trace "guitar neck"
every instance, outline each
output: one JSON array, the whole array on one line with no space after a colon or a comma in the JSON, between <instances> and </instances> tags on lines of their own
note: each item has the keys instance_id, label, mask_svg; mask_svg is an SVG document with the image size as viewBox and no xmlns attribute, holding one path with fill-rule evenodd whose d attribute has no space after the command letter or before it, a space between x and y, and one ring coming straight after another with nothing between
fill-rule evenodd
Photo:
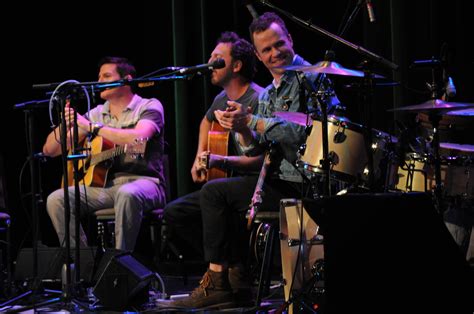
<instances>
[{"instance_id":1,"label":"guitar neck","mask_svg":"<svg viewBox=\"0 0 474 314\"><path fill-rule=\"evenodd\" d=\"M248 215L247 228L250 230L255 217L263 200L262 198L263 186L266 176L269 167L271 162L270 156L270 152L266 152L265 156L259 176L252 198Z\"/></svg>"},{"instance_id":2,"label":"guitar neck","mask_svg":"<svg viewBox=\"0 0 474 314\"><path fill-rule=\"evenodd\" d=\"M259 176L254 193L254 196L260 192L262 190L263 184L265 180L270 163L269 153L267 153L264 160Z\"/></svg>"},{"instance_id":3,"label":"guitar neck","mask_svg":"<svg viewBox=\"0 0 474 314\"><path fill-rule=\"evenodd\" d=\"M106 150L100 153L95 154L91 156L90 164L91 166L96 165L104 161L115 157L125 153L127 149L127 145L123 145L125 146L118 146L108 150Z\"/></svg>"}]
</instances>

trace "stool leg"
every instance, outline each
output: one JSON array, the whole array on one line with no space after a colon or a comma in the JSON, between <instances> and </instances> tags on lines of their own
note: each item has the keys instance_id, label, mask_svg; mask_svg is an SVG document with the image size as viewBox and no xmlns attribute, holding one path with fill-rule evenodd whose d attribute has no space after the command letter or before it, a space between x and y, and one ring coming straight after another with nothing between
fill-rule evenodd
<instances>
[{"instance_id":1,"label":"stool leg","mask_svg":"<svg viewBox=\"0 0 474 314\"><path fill-rule=\"evenodd\" d=\"M97 224L97 243L98 249L105 250L106 245L105 242L105 234L104 225L102 221L98 221Z\"/></svg>"},{"instance_id":2,"label":"stool leg","mask_svg":"<svg viewBox=\"0 0 474 314\"><path fill-rule=\"evenodd\" d=\"M112 220L107 222L107 227L109 231L110 237L110 241L112 249L113 247L114 249L116 244L115 239L115 220Z\"/></svg>"},{"instance_id":3,"label":"stool leg","mask_svg":"<svg viewBox=\"0 0 474 314\"><path fill-rule=\"evenodd\" d=\"M160 254L161 250L160 246L161 242L160 240L160 236L162 225L161 221L159 222L150 222L150 227L151 241L153 249L153 260L156 265L159 265L160 261Z\"/></svg>"},{"instance_id":4,"label":"stool leg","mask_svg":"<svg viewBox=\"0 0 474 314\"><path fill-rule=\"evenodd\" d=\"M271 270L273 254L275 233L276 231L274 224L268 224L269 228L267 230L268 236L266 240L264 254L261 268L260 272L259 281L255 305L260 307L261 300L264 295L268 295L269 291L271 275Z\"/></svg>"},{"instance_id":5,"label":"stool leg","mask_svg":"<svg viewBox=\"0 0 474 314\"><path fill-rule=\"evenodd\" d=\"M183 285L187 285L188 281L188 277L186 269L184 266L184 257L172 241L170 241L170 237L166 222L163 222L162 226L161 227L161 238L160 251L160 255L161 257L167 247L171 252L177 259L178 264L178 268L183 278Z\"/></svg>"},{"instance_id":6,"label":"stool leg","mask_svg":"<svg viewBox=\"0 0 474 314\"><path fill-rule=\"evenodd\" d=\"M11 243L10 224L8 224L7 229L6 239L7 241L6 253L7 261L7 276L8 284L7 291L5 291L9 294L11 293L12 283L12 273L11 269L12 265L11 256Z\"/></svg>"}]
</instances>

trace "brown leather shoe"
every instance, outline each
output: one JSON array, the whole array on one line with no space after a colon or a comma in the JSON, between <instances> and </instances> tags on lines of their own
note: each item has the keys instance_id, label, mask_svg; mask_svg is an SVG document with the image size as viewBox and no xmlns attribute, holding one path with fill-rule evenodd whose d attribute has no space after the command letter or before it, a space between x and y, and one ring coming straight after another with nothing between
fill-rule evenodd
<instances>
[{"instance_id":1,"label":"brown leather shoe","mask_svg":"<svg viewBox=\"0 0 474 314\"><path fill-rule=\"evenodd\" d=\"M170 307L189 308L204 308L209 309L213 308L220 309L234 307L235 305L231 288L228 279L228 271L220 272L215 272L208 269L201 280L199 286L193 290L190 296L174 301L169 304Z\"/></svg>"}]
</instances>

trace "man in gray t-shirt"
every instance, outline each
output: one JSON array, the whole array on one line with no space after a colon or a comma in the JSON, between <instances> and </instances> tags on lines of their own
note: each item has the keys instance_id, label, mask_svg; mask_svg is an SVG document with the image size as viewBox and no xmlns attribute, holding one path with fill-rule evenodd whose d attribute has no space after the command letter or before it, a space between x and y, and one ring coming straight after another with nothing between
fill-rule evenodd
<instances>
[{"instance_id":1,"label":"man in gray t-shirt","mask_svg":"<svg viewBox=\"0 0 474 314\"><path fill-rule=\"evenodd\" d=\"M130 86L125 85L103 90L100 94L105 103L97 106L84 115L75 112L73 107L68 102L63 110L67 120L68 136L72 133L72 116L77 113L78 135L80 142L88 137L92 140L88 166L83 167L86 172L83 182L80 186L80 208L82 214L90 214L102 209L115 208L115 248L121 250L130 251L134 249L142 219L144 213L163 206L165 202L165 186L162 160L164 144L164 111L160 100L142 98L133 92ZM118 57L106 57L99 63L99 82L108 82L132 79L136 72L134 67L127 59ZM66 238L65 224L65 194L62 188L49 194L47 201L47 210L58 236L60 242L64 247ZM80 243L75 243L75 188L71 186L68 193L71 212L69 240L71 247L88 245L84 231L80 228ZM63 154L59 140L61 128L56 128L49 134L43 147L43 153L48 156L57 156ZM143 158L133 158L129 153L135 151L143 151ZM68 141L68 148L73 145ZM88 183L88 176L93 178ZM99 146L97 153L93 150ZM103 162L97 161L103 158Z\"/></svg>"},{"instance_id":2,"label":"man in gray t-shirt","mask_svg":"<svg viewBox=\"0 0 474 314\"><path fill-rule=\"evenodd\" d=\"M229 154L227 156L214 154L208 152L208 134L211 129L212 123L217 123L214 114L215 110L226 110L228 101L236 101L247 105L250 112L257 112L258 95L263 89L252 81L255 71L256 60L252 45L247 41L240 38L233 32L225 32L219 38L209 60L211 62L219 58L225 60L225 68L213 70L211 79L212 84L222 87L223 91L216 96L211 106L201 121L199 133L199 141L195 159L191 171L194 182L203 184L206 180L206 174L210 168L218 168L228 171L232 171L232 176L250 174L257 176L262 164L263 159L261 156L251 157L243 156L234 132L230 132ZM190 252L189 248L193 249L195 254L203 258L202 221L200 202L201 189L173 201L166 206L164 212L164 218L168 225L171 239L185 241L187 252ZM243 256L239 256L234 260L236 269L240 269ZM207 163L203 165L202 158L207 159ZM235 232L247 232L238 228ZM236 290L241 287L240 283L235 289Z\"/></svg>"}]
</instances>

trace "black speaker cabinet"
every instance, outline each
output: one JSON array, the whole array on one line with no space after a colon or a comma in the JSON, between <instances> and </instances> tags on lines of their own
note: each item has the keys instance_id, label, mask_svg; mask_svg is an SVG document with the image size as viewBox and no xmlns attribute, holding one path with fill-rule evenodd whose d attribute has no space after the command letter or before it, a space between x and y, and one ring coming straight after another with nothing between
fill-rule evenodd
<instances>
[{"instance_id":1,"label":"black speaker cabinet","mask_svg":"<svg viewBox=\"0 0 474 314\"><path fill-rule=\"evenodd\" d=\"M148 287L153 276L153 272L143 265L128 253L115 256L107 263L104 271L99 277L97 283L94 288L94 294L99 300L100 304L109 309L123 310L135 306L139 306L148 300Z\"/></svg>"},{"instance_id":2,"label":"black speaker cabinet","mask_svg":"<svg viewBox=\"0 0 474 314\"><path fill-rule=\"evenodd\" d=\"M392 312L403 313L407 312L428 313L472 313L474 296L472 271L445 226L441 216L435 209L430 195L422 193L369 194L349 194L325 198L321 200L305 200L304 205L309 214L321 226L324 237L325 277L327 308L327 313L385 313Z\"/></svg>"}]
</instances>

